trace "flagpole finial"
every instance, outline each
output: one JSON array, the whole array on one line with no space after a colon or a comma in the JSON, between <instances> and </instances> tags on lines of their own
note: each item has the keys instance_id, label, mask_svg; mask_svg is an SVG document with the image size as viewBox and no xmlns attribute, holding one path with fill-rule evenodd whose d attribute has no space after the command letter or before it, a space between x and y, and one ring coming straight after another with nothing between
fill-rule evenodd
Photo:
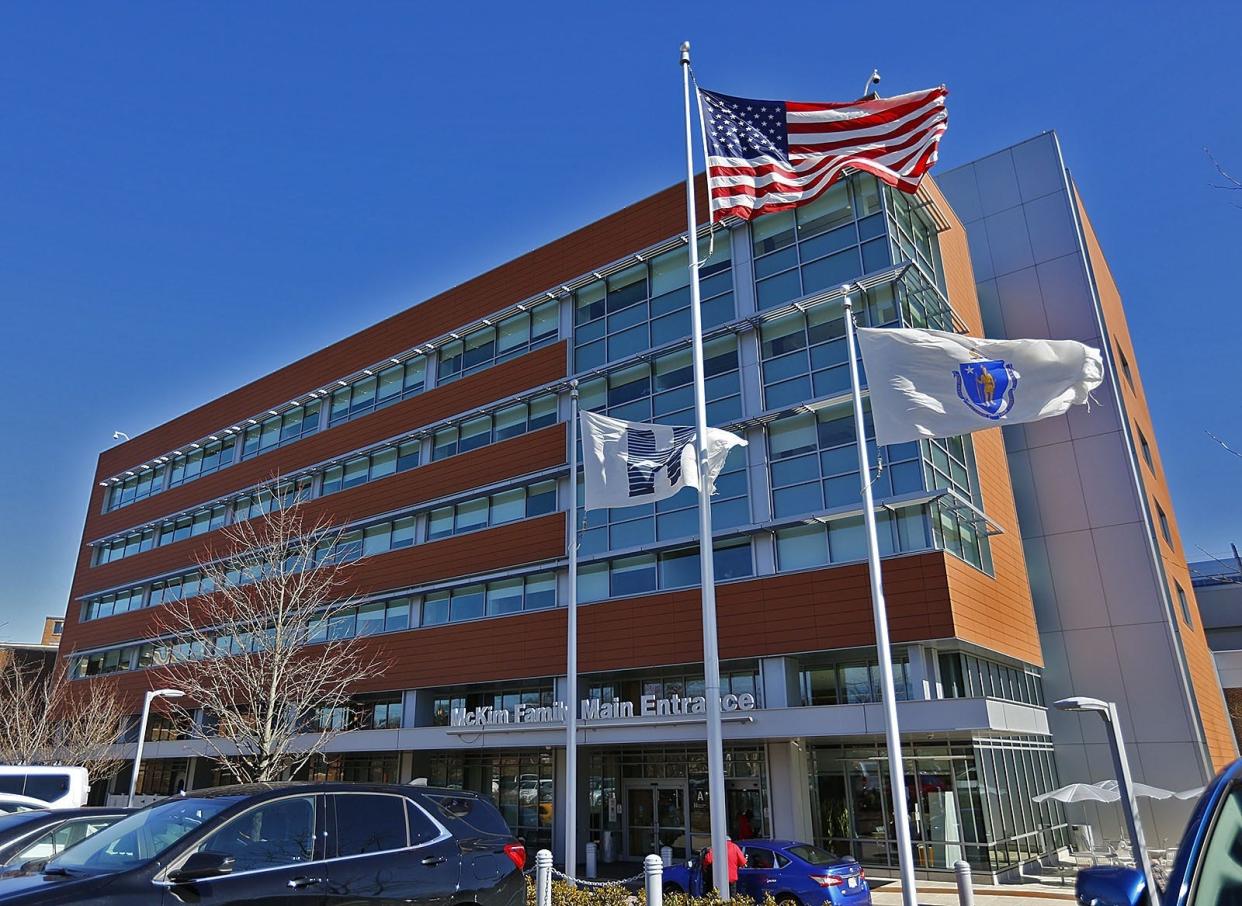
<instances>
[{"instance_id":1,"label":"flagpole finial","mask_svg":"<svg viewBox=\"0 0 1242 906\"><path fill-rule=\"evenodd\" d=\"M683 65L689 65L690 61L690 41L686 41L681 44L680 51L680 63Z\"/></svg>"},{"instance_id":2,"label":"flagpole finial","mask_svg":"<svg viewBox=\"0 0 1242 906\"><path fill-rule=\"evenodd\" d=\"M852 303L850 297L850 291L856 284L852 284L846 283L841 285L841 290L843 298L843 308L848 311L852 310Z\"/></svg>"},{"instance_id":3,"label":"flagpole finial","mask_svg":"<svg viewBox=\"0 0 1242 906\"><path fill-rule=\"evenodd\" d=\"M571 379L569 383L572 398L577 399L579 395L579 383L577 379Z\"/></svg>"}]
</instances>

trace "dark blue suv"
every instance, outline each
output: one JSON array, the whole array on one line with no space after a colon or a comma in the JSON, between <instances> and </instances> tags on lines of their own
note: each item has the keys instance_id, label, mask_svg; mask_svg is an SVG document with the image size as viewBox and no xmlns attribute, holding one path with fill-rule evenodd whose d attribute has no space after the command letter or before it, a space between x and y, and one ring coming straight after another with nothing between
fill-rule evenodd
<instances>
[{"instance_id":1,"label":"dark blue suv","mask_svg":"<svg viewBox=\"0 0 1242 906\"><path fill-rule=\"evenodd\" d=\"M760 902L769 893L777 902L794 906L871 906L870 890L861 867L852 857L842 857L810 844L781 840L736 840L746 856L747 866L738 870L737 892ZM664 890L671 892L684 892L699 897L704 891L702 859L697 858L685 864L676 864L664 870ZM707 886L711 887L709 868Z\"/></svg>"},{"instance_id":2,"label":"dark blue suv","mask_svg":"<svg viewBox=\"0 0 1242 906\"><path fill-rule=\"evenodd\" d=\"M22 876L0 879L0 904L91 904L95 906L141 906L292 904L311 906L373 906L397 904L428 906L524 906L524 851L492 804L473 793L424 787L336 783L280 783L216 788L162 800L114 823Z\"/></svg>"}]
</instances>

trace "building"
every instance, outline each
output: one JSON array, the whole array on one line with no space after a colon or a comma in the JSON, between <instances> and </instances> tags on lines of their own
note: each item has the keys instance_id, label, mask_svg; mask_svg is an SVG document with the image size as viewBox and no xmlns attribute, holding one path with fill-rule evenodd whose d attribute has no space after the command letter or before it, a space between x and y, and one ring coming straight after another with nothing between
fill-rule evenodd
<instances>
[{"instance_id":1,"label":"building","mask_svg":"<svg viewBox=\"0 0 1242 906\"><path fill-rule=\"evenodd\" d=\"M1220 560L1208 560L1189 564L1195 598L1207 641L1216 666L1235 740L1242 739L1242 565L1235 560L1231 562Z\"/></svg>"},{"instance_id":2,"label":"building","mask_svg":"<svg viewBox=\"0 0 1242 906\"><path fill-rule=\"evenodd\" d=\"M1049 702L1078 693L1117 702L1136 780L1178 791L1202 785L1237 754L1192 586L1121 297L1055 134L1051 131L940 175L940 183L967 230L984 328L990 337L1077 339L1104 350L1107 376L1091 408L1077 407L1063 417L1003 428L1044 661L1044 691ZM1099 718L1054 711L1048 713L1062 782L1090 782L1112 777L1112 766ZM1193 802L1144 800L1148 839L1176 843ZM1110 806L1088 816L1114 838L1122 836L1119 812Z\"/></svg>"},{"instance_id":3,"label":"building","mask_svg":"<svg viewBox=\"0 0 1242 906\"><path fill-rule=\"evenodd\" d=\"M543 706L552 718L564 686L567 512L575 490L567 468L568 379L579 377L583 406L631 419L683 424L692 421L683 187L674 186L103 452L93 484L62 648L80 682L116 681L137 712L154 663L193 654L154 634L160 601L198 592L196 565L221 525L263 510L252 491L276 472L309 488L308 512L337 518L360 548L356 574L365 594L354 625L390 663L385 675L356 689L363 728L343 736L326 771L334 776L463 785L493 794L513 829L533 846L559 847L563 797L579 797L580 841L601 841L605 858L636 859L663 843L682 855L709 839L702 719L673 712L673 698L702 694L695 500L691 491L654 507L592 513L581 536L580 657L583 720L577 790L564 789L564 732L555 720L516 721L518 706ZM723 677L734 708L725 718L728 812L735 833L743 814L753 831L816 841L883 871L896 856L887 821L889 793L838 286L868 274L861 323L983 330L965 229L930 178L912 199L858 173L809 206L718 231L702 276L710 421L745 433L750 445L733 451L713 504ZM876 485L911 804L922 871L947 871L960 857L998 876L1067 842L1062 810L1031 798L1058 785L1041 676L1043 661L1004 442L998 430L966 437L888 447ZM148 796L211 782L211 764L153 719L139 789ZM507 710L508 722L473 718L485 706Z\"/></svg>"},{"instance_id":4,"label":"building","mask_svg":"<svg viewBox=\"0 0 1242 906\"><path fill-rule=\"evenodd\" d=\"M45 618L45 626L39 643L7 642L0 643L0 669L14 662L39 673L51 670L56 664L58 648L64 623L64 617L50 616Z\"/></svg>"}]
</instances>

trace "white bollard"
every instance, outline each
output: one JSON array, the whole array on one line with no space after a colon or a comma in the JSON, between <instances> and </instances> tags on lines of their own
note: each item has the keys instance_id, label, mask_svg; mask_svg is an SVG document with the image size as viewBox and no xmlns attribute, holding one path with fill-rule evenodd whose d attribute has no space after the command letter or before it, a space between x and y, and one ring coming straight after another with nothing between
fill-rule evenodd
<instances>
[{"instance_id":1,"label":"white bollard","mask_svg":"<svg viewBox=\"0 0 1242 906\"><path fill-rule=\"evenodd\" d=\"M597 879L597 844L594 842L587 842L585 849L585 870L587 879Z\"/></svg>"},{"instance_id":2,"label":"white bollard","mask_svg":"<svg viewBox=\"0 0 1242 906\"><path fill-rule=\"evenodd\" d=\"M960 906L974 906L971 868L968 862L961 860L954 863L957 886Z\"/></svg>"},{"instance_id":3,"label":"white bollard","mask_svg":"<svg viewBox=\"0 0 1242 906\"><path fill-rule=\"evenodd\" d=\"M546 849L540 849L536 854L535 862L536 870L536 906L551 906L552 902L551 882L552 878L552 853Z\"/></svg>"},{"instance_id":4,"label":"white bollard","mask_svg":"<svg viewBox=\"0 0 1242 906\"><path fill-rule=\"evenodd\" d=\"M660 851L660 856L663 867L672 867L672 850L671 846L663 846Z\"/></svg>"},{"instance_id":5,"label":"white bollard","mask_svg":"<svg viewBox=\"0 0 1242 906\"><path fill-rule=\"evenodd\" d=\"M665 865L660 856L649 854L644 858L643 865L646 902L647 906L662 906L663 870Z\"/></svg>"}]
</instances>

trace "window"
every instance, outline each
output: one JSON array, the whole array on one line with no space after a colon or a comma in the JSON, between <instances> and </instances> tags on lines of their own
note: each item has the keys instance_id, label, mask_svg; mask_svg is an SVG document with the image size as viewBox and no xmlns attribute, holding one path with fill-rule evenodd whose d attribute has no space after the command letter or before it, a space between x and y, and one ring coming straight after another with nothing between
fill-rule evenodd
<instances>
[{"instance_id":1,"label":"window","mask_svg":"<svg viewBox=\"0 0 1242 906\"><path fill-rule=\"evenodd\" d=\"M328 420L330 426L367 414L403 399L416 395L425 389L426 359L421 355L384 369L377 375L369 375L337 389L331 395Z\"/></svg>"},{"instance_id":2,"label":"window","mask_svg":"<svg viewBox=\"0 0 1242 906\"><path fill-rule=\"evenodd\" d=\"M1158 503L1153 502L1158 518L1161 533L1166 543L1172 548L1173 543L1170 526L1166 514Z\"/></svg>"},{"instance_id":3,"label":"window","mask_svg":"<svg viewBox=\"0 0 1242 906\"><path fill-rule=\"evenodd\" d=\"M1126 356L1118 341L1114 337L1114 348L1116 349L1118 365L1120 366L1121 371L1130 387L1132 391L1135 389L1133 376L1130 365Z\"/></svg>"},{"instance_id":4,"label":"window","mask_svg":"<svg viewBox=\"0 0 1242 906\"><path fill-rule=\"evenodd\" d=\"M553 424L557 421L557 394L543 394L529 401L502 409L494 413L469 419L460 424L440 429L434 433L432 460L436 461Z\"/></svg>"},{"instance_id":5,"label":"window","mask_svg":"<svg viewBox=\"0 0 1242 906\"><path fill-rule=\"evenodd\" d=\"M574 371L582 372L687 336L691 326L688 255L683 246L644 262L636 264L581 288L574 293ZM699 240L702 323L705 330L735 318L729 239L727 233L720 233L709 257L709 238Z\"/></svg>"},{"instance_id":6,"label":"window","mask_svg":"<svg viewBox=\"0 0 1242 906\"><path fill-rule=\"evenodd\" d=\"M59 855L62 851L115 822L117 817L107 816L66 821L53 829L42 834L26 844L4 863L5 868L14 869L31 860L46 860Z\"/></svg>"},{"instance_id":7,"label":"window","mask_svg":"<svg viewBox=\"0 0 1242 906\"><path fill-rule=\"evenodd\" d=\"M403 797L392 795L355 794L336 794L332 797L335 806L336 842L336 856L344 857L402 849L408 845L406 821L406 801Z\"/></svg>"},{"instance_id":8,"label":"window","mask_svg":"<svg viewBox=\"0 0 1242 906\"><path fill-rule=\"evenodd\" d=\"M906 193L886 187L885 192L887 198L895 248L898 259L915 262L933 279L941 279L937 266L939 260L939 251L936 237L937 229L924 210L924 204Z\"/></svg>"},{"instance_id":9,"label":"window","mask_svg":"<svg viewBox=\"0 0 1242 906\"><path fill-rule=\"evenodd\" d=\"M1193 625L1190 605L1181 584L1175 581L1174 583L1181 613L1184 622L1188 627Z\"/></svg>"},{"instance_id":10,"label":"window","mask_svg":"<svg viewBox=\"0 0 1242 906\"><path fill-rule=\"evenodd\" d=\"M1154 473L1155 469L1154 463L1150 446L1142 430L1135 424L1136 436L1138 440L1141 453L1149 469Z\"/></svg>"},{"instance_id":11,"label":"window","mask_svg":"<svg viewBox=\"0 0 1242 906\"><path fill-rule=\"evenodd\" d=\"M649 593L660 590L699 585L701 567L696 546L618 558L583 565L578 572L578 594L581 604L622 596ZM753 562L749 537L715 541L713 552L715 578L718 582L753 576Z\"/></svg>"},{"instance_id":12,"label":"window","mask_svg":"<svg viewBox=\"0 0 1242 906\"><path fill-rule=\"evenodd\" d=\"M314 855L317 796L301 796L270 801L241 814L205 839L197 850L222 853L234 857L233 873L298 864L311 861Z\"/></svg>"},{"instance_id":13,"label":"window","mask_svg":"<svg viewBox=\"0 0 1242 906\"><path fill-rule=\"evenodd\" d=\"M859 173L835 184L815 201L791 211L784 211L758 218L750 226L754 258L755 287L758 306L762 309L774 307L886 267L892 262L876 179L868 174Z\"/></svg>"},{"instance_id":14,"label":"window","mask_svg":"<svg viewBox=\"0 0 1242 906\"><path fill-rule=\"evenodd\" d=\"M809 413L786 416L770 423L768 427L769 466L773 511L777 518L861 504L861 491L852 407L850 403L841 403ZM885 467L873 481L872 494L878 499L923 490L919 443L886 446L883 453ZM868 406L864 413L864 426L869 437L874 437ZM875 463L875 449L870 460Z\"/></svg>"},{"instance_id":15,"label":"window","mask_svg":"<svg viewBox=\"0 0 1242 906\"><path fill-rule=\"evenodd\" d=\"M460 377L483 369L497 362L504 361L549 344L559 337L559 303L553 299L499 321L498 325L481 328L440 347L437 379L440 384L447 383Z\"/></svg>"}]
</instances>

